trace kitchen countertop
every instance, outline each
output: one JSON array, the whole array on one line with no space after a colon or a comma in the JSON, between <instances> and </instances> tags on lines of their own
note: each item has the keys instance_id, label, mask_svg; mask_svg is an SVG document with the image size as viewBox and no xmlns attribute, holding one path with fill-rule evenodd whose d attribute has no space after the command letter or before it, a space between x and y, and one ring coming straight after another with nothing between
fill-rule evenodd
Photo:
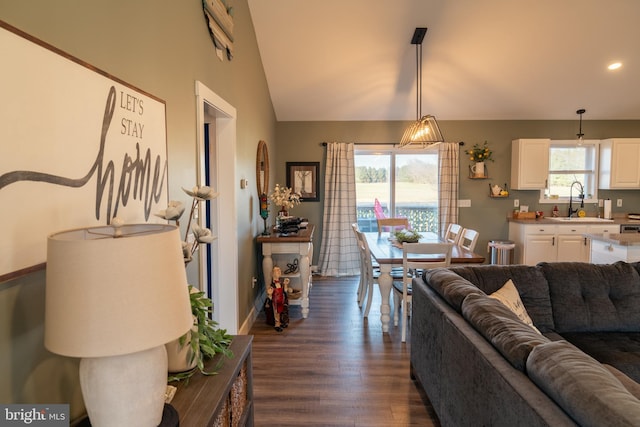
<instances>
[{"instance_id":1,"label":"kitchen countertop","mask_svg":"<svg viewBox=\"0 0 640 427\"><path fill-rule=\"evenodd\" d=\"M614 217L612 221L603 221L597 218L593 218L593 221L586 220L574 221L561 221L545 217L537 219L517 219L507 215L507 221L510 222L525 224L553 224L557 225L566 224L599 224L603 225L610 224L640 224L640 220L632 220L627 218L626 216L622 217Z\"/></svg>"},{"instance_id":2,"label":"kitchen countertop","mask_svg":"<svg viewBox=\"0 0 640 427\"><path fill-rule=\"evenodd\" d=\"M640 233L593 233L593 234L587 232L584 236L593 240L595 240L622 246L640 246Z\"/></svg>"}]
</instances>

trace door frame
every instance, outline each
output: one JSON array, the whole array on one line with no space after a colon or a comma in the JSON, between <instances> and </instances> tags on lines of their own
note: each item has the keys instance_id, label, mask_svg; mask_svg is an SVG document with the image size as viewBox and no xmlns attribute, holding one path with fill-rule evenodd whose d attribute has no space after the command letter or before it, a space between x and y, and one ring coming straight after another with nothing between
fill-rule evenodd
<instances>
[{"instance_id":1,"label":"door frame","mask_svg":"<svg viewBox=\"0 0 640 427\"><path fill-rule=\"evenodd\" d=\"M220 196L212 201L210 219L212 231L217 237L211 248L212 259L207 263L207 251L200 251L199 274L200 283L207 295L214 303L213 319L230 334L237 334L239 321L238 314L238 256L237 207L235 187L236 177L236 109L230 104L212 91L200 81L195 81L196 102L197 172L197 181L203 185L207 172L205 168L205 157L210 154L205 152L205 123L212 118L216 122L209 125L210 149L215 150L213 154L214 160L209 172L209 179ZM201 207L200 217L204 216L204 208Z\"/></svg>"}]
</instances>

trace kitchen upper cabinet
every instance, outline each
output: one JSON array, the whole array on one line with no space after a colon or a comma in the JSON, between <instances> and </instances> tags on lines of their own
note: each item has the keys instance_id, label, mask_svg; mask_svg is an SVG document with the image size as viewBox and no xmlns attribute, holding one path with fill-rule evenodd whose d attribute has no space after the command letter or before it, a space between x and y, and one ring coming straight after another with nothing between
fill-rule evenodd
<instances>
[{"instance_id":1,"label":"kitchen upper cabinet","mask_svg":"<svg viewBox=\"0 0 640 427\"><path fill-rule=\"evenodd\" d=\"M519 139L512 141L511 180L511 188L518 190L541 189L546 188L549 166L549 157L550 139Z\"/></svg>"},{"instance_id":2,"label":"kitchen upper cabinet","mask_svg":"<svg viewBox=\"0 0 640 427\"><path fill-rule=\"evenodd\" d=\"M599 188L604 189L640 189L640 138L614 138L600 141L600 158L599 181Z\"/></svg>"}]
</instances>

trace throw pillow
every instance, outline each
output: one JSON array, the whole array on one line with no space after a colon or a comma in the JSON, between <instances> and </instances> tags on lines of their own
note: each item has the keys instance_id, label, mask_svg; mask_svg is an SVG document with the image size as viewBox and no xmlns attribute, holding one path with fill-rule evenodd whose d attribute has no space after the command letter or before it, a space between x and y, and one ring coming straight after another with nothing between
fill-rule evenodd
<instances>
[{"instance_id":1,"label":"throw pillow","mask_svg":"<svg viewBox=\"0 0 640 427\"><path fill-rule=\"evenodd\" d=\"M535 327L522 302L518 292L512 280L509 279L502 288L488 296L495 299L496 299L502 303L507 307L521 320L526 324L533 328L536 332L540 333L540 331Z\"/></svg>"}]
</instances>

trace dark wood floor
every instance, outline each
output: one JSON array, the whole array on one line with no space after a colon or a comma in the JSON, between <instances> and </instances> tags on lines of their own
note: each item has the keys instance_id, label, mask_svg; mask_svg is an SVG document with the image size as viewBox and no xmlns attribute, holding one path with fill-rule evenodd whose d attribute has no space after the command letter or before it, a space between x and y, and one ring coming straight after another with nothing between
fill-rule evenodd
<instances>
[{"instance_id":1,"label":"dark wood floor","mask_svg":"<svg viewBox=\"0 0 640 427\"><path fill-rule=\"evenodd\" d=\"M377 288L369 319L364 319L356 301L357 277L341 278L315 277L311 293L309 318L303 320L298 306L290 307L290 325L281 333L265 323L264 313L259 317L249 333L254 335L253 352L255 415L255 426L440 426L428 400L409 377L409 343L401 343L400 328L391 326L389 334L382 334L379 309L380 301Z\"/></svg>"}]
</instances>

